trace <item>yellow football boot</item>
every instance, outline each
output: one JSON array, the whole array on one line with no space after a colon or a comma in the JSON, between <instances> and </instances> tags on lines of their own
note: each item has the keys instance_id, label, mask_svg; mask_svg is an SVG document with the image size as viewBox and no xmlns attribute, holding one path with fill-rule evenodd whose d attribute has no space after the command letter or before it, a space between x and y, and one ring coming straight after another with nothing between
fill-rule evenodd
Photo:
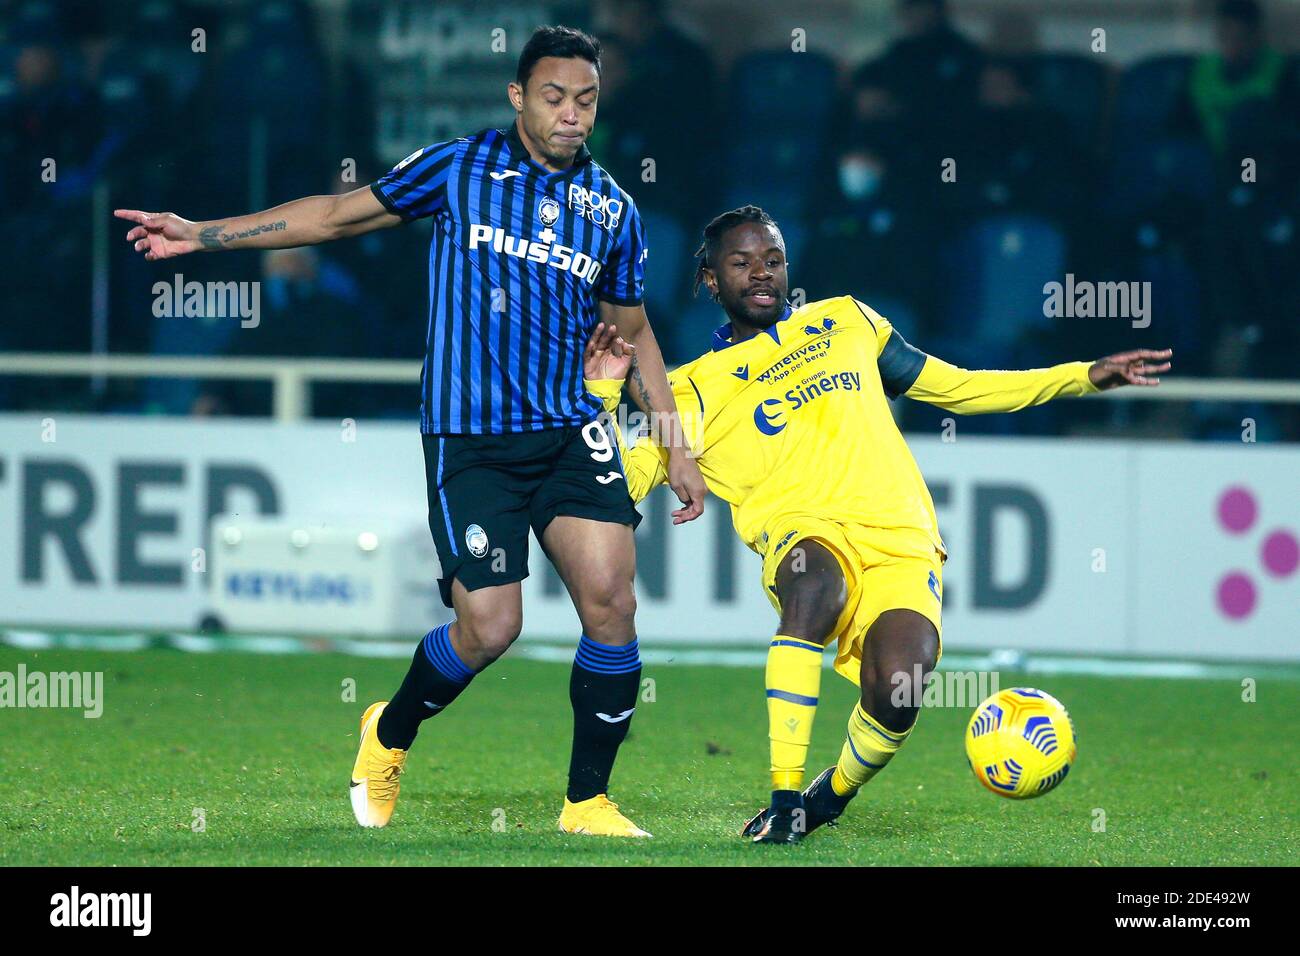
<instances>
[{"instance_id":1,"label":"yellow football boot","mask_svg":"<svg viewBox=\"0 0 1300 956\"><path fill-rule=\"evenodd\" d=\"M369 706L361 717L360 746L351 776L350 787L351 804L357 821L362 827L384 827L389 823L395 807L400 788L400 776L403 772L407 754L405 750L384 748L377 737L377 725L387 701L380 701Z\"/></svg>"},{"instance_id":2,"label":"yellow football boot","mask_svg":"<svg viewBox=\"0 0 1300 956\"><path fill-rule=\"evenodd\" d=\"M609 800L604 793L574 804L566 798L559 822L559 829L567 833L604 836L648 838L653 835L638 827L618 811L618 805Z\"/></svg>"}]
</instances>

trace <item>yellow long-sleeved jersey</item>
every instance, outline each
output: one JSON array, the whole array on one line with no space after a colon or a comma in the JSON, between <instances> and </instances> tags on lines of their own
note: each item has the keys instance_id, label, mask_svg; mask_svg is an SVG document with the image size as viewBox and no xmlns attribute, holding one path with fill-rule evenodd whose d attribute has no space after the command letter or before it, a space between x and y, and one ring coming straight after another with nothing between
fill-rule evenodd
<instances>
[{"instance_id":1,"label":"yellow long-sleeved jersey","mask_svg":"<svg viewBox=\"0 0 1300 956\"><path fill-rule=\"evenodd\" d=\"M1085 361L1026 371L966 371L928 355L908 345L885 318L849 295L808 303L749 340L732 342L729 325L715 332L713 350L676 369L669 378L685 430L710 491L731 505L734 528L751 549L764 554L768 528L789 515L810 515L871 527L921 530L944 552L930 493L893 417L887 400L900 394L964 414L1014 411L1056 398L1094 393ZM650 437L641 437L623 460L629 491L637 502L666 479L667 452ZM587 381L587 387L613 412L620 400L622 381Z\"/></svg>"}]
</instances>

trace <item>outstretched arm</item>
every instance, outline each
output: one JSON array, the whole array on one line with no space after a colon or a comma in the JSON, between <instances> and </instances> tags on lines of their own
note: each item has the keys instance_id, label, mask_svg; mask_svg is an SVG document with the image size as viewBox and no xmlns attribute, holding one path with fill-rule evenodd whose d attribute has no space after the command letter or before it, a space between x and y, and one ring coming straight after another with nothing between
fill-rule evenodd
<instances>
[{"instance_id":1,"label":"outstretched arm","mask_svg":"<svg viewBox=\"0 0 1300 956\"><path fill-rule=\"evenodd\" d=\"M927 355L914 382L904 393L909 397L962 414L976 414L1016 411L1063 397L1080 396L1129 384L1148 387L1159 385L1158 375L1170 368L1171 350L1143 350L1115 354L1093 362L1073 362L1042 369L1018 371L968 371Z\"/></svg>"},{"instance_id":2,"label":"outstretched arm","mask_svg":"<svg viewBox=\"0 0 1300 956\"><path fill-rule=\"evenodd\" d=\"M1158 386L1160 374L1170 369L1171 349L1157 350L1140 349L1111 355L1093 362L1070 362L1043 369L1016 371L988 370L971 371L957 367L911 346L886 318L862 302L854 301L875 333L877 341L877 365L883 386L890 399L903 395L962 414L975 414L1016 411L1062 397L1081 396L1126 385Z\"/></svg>"},{"instance_id":3,"label":"outstretched arm","mask_svg":"<svg viewBox=\"0 0 1300 956\"><path fill-rule=\"evenodd\" d=\"M125 236L149 262L197 251L220 251L230 249L274 249L316 244L397 225L404 220L384 207L368 186L339 195L318 195L295 200L262 212L228 219L196 222L184 219L172 213L151 213L138 210L117 209L114 216L137 224Z\"/></svg>"}]
</instances>

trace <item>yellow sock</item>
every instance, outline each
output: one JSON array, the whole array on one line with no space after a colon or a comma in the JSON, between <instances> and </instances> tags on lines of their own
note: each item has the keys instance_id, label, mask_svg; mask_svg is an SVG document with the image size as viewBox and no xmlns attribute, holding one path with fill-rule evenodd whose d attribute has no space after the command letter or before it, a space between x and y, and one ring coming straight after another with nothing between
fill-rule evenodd
<instances>
[{"instance_id":1,"label":"yellow sock","mask_svg":"<svg viewBox=\"0 0 1300 956\"><path fill-rule=\"evenodd\" d=\"M864 710L859 702L854 708L848 723L848 735L831 781L834 792L843 797L855 792L885 767L906 741L912 728L900 733L889 731Z\"/></svg>"},{"instance_id":2,"label":"yellow sock","mask_svg":"<svg viewBox=\"0 0 1300 956\"><path fill-rule=\"evenodd\" d=\"M810 743L822 672L822 646L800 638L777 635L770 645L766 668L766 677L772 781L774 790L802 790L808 748Z\"/></svg>"}]
</instances>

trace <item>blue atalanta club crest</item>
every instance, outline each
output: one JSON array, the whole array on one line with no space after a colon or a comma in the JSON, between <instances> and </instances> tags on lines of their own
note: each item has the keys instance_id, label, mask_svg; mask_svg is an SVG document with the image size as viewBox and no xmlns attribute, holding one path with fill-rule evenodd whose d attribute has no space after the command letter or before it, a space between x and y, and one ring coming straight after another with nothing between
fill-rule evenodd
<instances>
[{"instance_id":1,"label":"blue atalanta club crest","mask_svg":"<svg viewBox=\"0 0 1300 956\"><path fill-rule=\"evenodd\" d=\"M482 527L476 524L470 524L466 530L465 537L466 546L474 557L479 558L485 556L488 550L488 536Z\"/></svg>"},{"instance_id":2,"label":"blue atalanta club crest","mask_svg":"<svg viewBox=\"0 0 1300 956\"><path fill-rule=\"evenodd\" d=\"M550 197L544 197L539 202L537 210L537 214L541 222L548 227L557 222L560 214L560 205L556 200Z\"/></svg>"}]
</instances>

